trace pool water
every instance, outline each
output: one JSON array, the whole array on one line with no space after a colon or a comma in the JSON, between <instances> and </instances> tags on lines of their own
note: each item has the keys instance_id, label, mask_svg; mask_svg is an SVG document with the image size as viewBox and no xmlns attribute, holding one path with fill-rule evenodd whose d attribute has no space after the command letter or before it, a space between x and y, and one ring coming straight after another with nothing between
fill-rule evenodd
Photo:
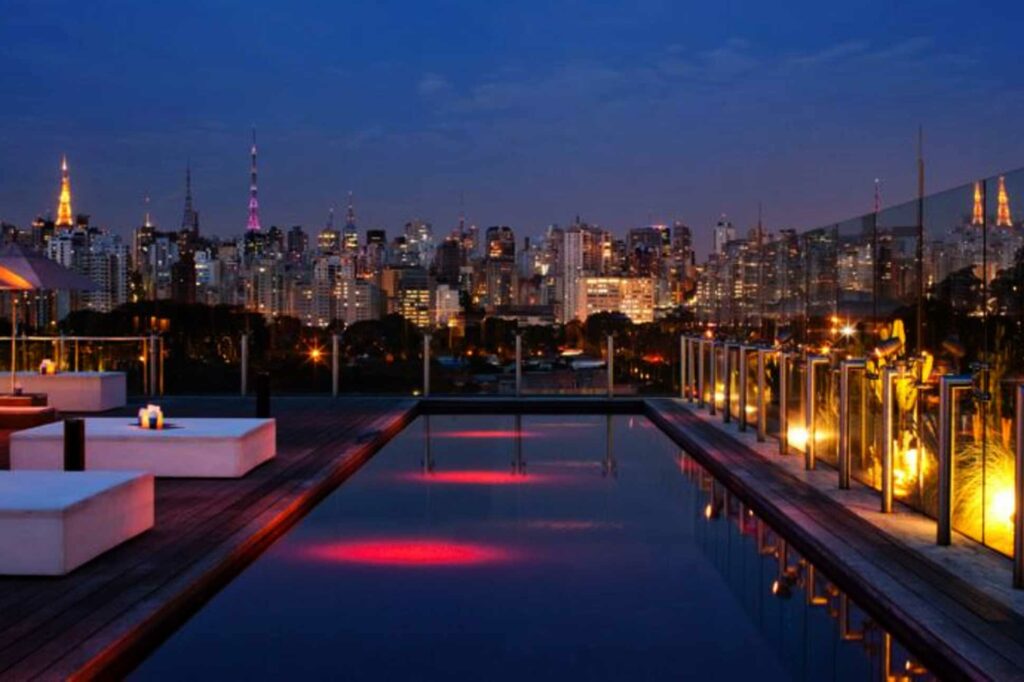
<instances>
[{"instance_id":1,"label":"pool water","mask_svg":"<svg viewBox=\"0 0 1024 682\"><path fill-rule=\"evenodd\" d=\"M204 607L133 673L136 679L291 679L295 678L531 680L546 679L881 679L883 667L922 678L905 652L822 577L643 417L433 416L417 419Z\"/></svg>"}]
</instances>

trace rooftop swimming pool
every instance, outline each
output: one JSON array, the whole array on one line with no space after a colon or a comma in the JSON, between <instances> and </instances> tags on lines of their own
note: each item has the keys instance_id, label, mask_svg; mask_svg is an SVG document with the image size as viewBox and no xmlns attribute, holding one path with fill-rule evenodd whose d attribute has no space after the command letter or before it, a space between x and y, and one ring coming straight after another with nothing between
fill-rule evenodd
<instances>
[{"instance_id":1,"label":"rooftop swimming pool","mask_svg":"<svg viewBox=\"0 0 1024 682\"><path fill-rule=\"evenodd\" d=\"M800 680L929 679L911 655L720 485L645 418L633 416L432 416L418 418L191 618L132 673L136 679L292 679L297 678L518 680L523 679L717 679Z\"/></svg>"}]
</instances>

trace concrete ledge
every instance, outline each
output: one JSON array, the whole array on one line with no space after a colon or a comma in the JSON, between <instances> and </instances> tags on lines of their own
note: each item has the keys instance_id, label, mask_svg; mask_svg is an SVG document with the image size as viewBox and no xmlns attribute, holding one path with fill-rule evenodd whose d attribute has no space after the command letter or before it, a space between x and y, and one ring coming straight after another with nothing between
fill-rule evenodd
<instances>
[{"instance_id":1,"label":"concrete ledge","mask_svg":"<svg viewBox=\"0 0 1024 682\"><path fill-rule=\"evenodd\" d=\"M130 472L0 472L0 575L64 575L99 555L152 527L154 522L154 483L152 475Z\"/></svg>"},{"instance_id":2,"label":"concrete ledge","mask_svg":"<svg viewBox=\"0 0 1024 682\"><path fill-rule=\"evenodd\" d=\"M167 428L159 430L141 429L131 417L86 418L86 468L90 470L117 470L144 471L159 477L210 478L236 478L244 476L255 467L273 458L276 453L276 422L272 419L216 418L187 418L167 421ZM63 466L63 423L54 423L14 433L11 437L11 470L57 470Z\"/></svg>"}]
</instances>

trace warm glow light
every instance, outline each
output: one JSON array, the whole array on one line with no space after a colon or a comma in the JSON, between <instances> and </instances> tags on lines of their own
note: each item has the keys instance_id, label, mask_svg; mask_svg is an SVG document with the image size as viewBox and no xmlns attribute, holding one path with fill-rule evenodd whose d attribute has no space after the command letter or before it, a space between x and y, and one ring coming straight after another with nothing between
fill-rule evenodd
<instances>
[{"instance_id":1,"label":"warm glow light","mask_svg":"<svg viewBox=\"0 0 1024 682\"><path fill-rule=\"evenodd\" d=\"M1008 521L1012 523L1014 517L1015 507L1015 495L1012 489L1005 488L997 491L991 495L990 510L991 516L1000 521Z\"/></svg>"},{"instance_id":2,"label":"warm glow light","mask_svg":"<svg viewBox=\"0 0 1024 682\"><path fill-rule=\"evenodd\" d=\"M798 449L802 449L806 447L809 439L809 435L807 429L802 426L789 426L787 433L787 438L788 444Z\"/></svg>"},{"instance_id":3,"label":"warm glow light","mask_svg":"<svg viewBox=\"0 0 1024 682\"><path fill-rule=\"evenodd\" d=\"M850 324L846 324L841 328L840 332L844 337L849 338L853 336L856 332L856 328Z\"/></svg>"},{"instance_id":4,"label":"warm glow light","mask_svg":"<svg viewBox=\"0 0 1024 682\"><path fill-rule=\"evenodd\" d=\"M305 555L315 560L334 563L349 563L385 566L423 567L428 566L467 566L506 561L513 558L513 553L504 548L474 543L458 542L442 539L397 539L327 543L310 547L305 551Z\"/></svg>"},{"instance_id":5,"label":"warm glow light","mask_svg":"<svg viewBox=\"0 0 1024 682\"><path fill-rule=\"evenodd\" d=\"M308 351L309 359L314 363L318 363L322 359L323 351L318 347L313 347Z\"/></svg>"}]
</instances>

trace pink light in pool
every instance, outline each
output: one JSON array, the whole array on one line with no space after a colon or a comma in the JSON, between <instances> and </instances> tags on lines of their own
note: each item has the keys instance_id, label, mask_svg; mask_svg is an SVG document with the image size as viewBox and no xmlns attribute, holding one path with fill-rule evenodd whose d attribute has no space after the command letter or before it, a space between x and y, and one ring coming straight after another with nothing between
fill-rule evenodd
<instances>
[{"instance_id":1,"label":"pink light in pool","mask_svg":"<svg viewBox=\"0 0 1024 682\"><path fill-rule=\"evenodd\" d=\"M515 473L507 471L475 470L458 470L454 471L441 471L430 473L419 472L403 474L401 478L428 483L455 485L481 485L485 486L514 485L528 483L535 483L550 482L551 477L542 474L522 473Z\"/></svg>"},{"instance_id":2,"label":"pink light in pool","mask_svg":"<svg viewBox=\"0 0 1024 682\"><path fill-rule=\"evenodd\" d=\"M409 539L394 538L386 540L372 540L328 543L312 546L307 550L306 555L316 560L333 563L348 563L387 566L461 566L485 564L510 560L514 554L507 549L483 544L451 541L443 539L417 538Z\"/></svg>"},{"instance_id":3,"label":"pink light in pool","mask_svg":"<svg viewBox=\"0 0 1024 682\"><path fill-rule=\"evenodd\" d=\"M443 438L456 439L512 439L517 437L526 438L533 438L541 435L531 431L521 431L496 429L494 430L463 430L432 432L429 436L433 439Z\"/></svg>"}]
</instances>

